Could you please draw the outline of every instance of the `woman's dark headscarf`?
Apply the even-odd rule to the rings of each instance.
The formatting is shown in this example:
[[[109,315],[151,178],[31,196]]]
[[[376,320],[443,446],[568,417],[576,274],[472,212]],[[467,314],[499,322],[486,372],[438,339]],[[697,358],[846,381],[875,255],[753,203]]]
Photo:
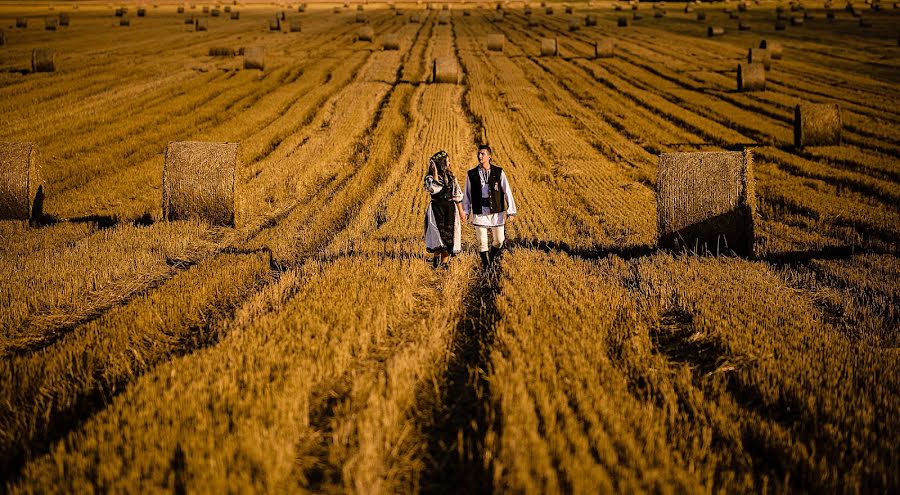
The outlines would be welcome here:
[[[431,173],[431,167],[433,166],[437,169],[437,174],[445,184],[450,184],[454,177],[449,167],[449,156],[445,151],[441,150],[434,154],[430,159],[428,173]]]

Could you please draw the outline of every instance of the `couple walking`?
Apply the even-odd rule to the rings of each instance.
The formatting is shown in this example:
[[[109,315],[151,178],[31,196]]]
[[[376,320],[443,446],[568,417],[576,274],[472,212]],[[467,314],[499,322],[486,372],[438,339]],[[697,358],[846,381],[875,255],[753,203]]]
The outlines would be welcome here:
[[[425,189],[431,196],[431,201],[426,211],[425,224],[425,239],[427,252],[434,254],[433,263],[435,267],[446,265],[448,258],[461,252],[461,223],[468,220],[474,227],[479,255],[484,269],[488,269],[499,254],[505,239],[505,224],[507,220],[512,221],[516,214],[516,205],[504,170],[494,165],[491,160],[492,152],[490,146],[482,145],[478,149],[478,166],[468,171],[464,190],[460,189],[459,184],[451,170],[449,155],[444,151],[440,151],[431,157],[427,174],[424,179]],[[490,244],[488,236],[489,229],[493,238]]]

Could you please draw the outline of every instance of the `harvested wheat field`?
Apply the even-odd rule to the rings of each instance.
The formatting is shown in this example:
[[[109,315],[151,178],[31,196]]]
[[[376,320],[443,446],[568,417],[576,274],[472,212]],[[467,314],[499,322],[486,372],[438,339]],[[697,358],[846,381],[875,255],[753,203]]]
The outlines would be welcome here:
[[[2,0],[0,9],[0,205],[0,449],[0,490],[6,493],[900,493],[900,45],[900,12],[893,3],[752,2],[674,3],[575,2],[405,3],[291,3],[39,2]],[[423,218],[432,199],[422,186],[431,155],[444,149],[462,186],[482,144],[489,144],[515,198],[517,213],[506,225],[503,253],[484,271],[472,225],[462,225],[462,252],[437,270],[425,248]]]

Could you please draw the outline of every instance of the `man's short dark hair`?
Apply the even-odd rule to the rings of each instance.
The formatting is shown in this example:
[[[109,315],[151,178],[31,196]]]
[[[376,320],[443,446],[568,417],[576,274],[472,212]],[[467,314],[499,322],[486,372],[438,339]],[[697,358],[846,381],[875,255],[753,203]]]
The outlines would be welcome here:
[[[490,146],[486,144],[482,144],[478,146],[478,151],[485,150],[492,155],[492,150]]]

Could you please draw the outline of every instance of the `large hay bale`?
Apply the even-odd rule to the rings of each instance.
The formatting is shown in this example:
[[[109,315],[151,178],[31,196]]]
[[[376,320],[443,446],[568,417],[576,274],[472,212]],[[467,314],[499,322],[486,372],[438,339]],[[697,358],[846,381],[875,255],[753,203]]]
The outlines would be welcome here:
[[[244,69],[250,70],[254,69],[259,70],[264,70],[265,64],[265,47],[256,46],[254,47],[245,47],[243,55],[244,56],[243,65]]]
[[[771,54],[768,49],[756,48],[749,48],[747,59],[748,63],[762,63],[765,69],[768,70],[771,68]]]
[[[759,44],[759,48],[768,50],[771,59],[782,59],[782,54],[783,48],[781,42],[777,41],[762,39]]]
[[[146,8],[142,7],[139,7],[136,12],[138,17],[145,17],[146,15]]]
[[[706,13],[701,11],[702,12],[698,12],[696,16],[696,19],[702,21],[706,20]]]
[[[223,7],[223,11],[226,13],[231,13],[232,9],[232,7],[227,5]]]
[[[610,58],[614,56],[615,52],[615,42],[613,38],[603,38],[596,41],[595,44],[595,58]]]
[[[28,23],[26,17],[17,17],[16,22],[16,28],[27,28]]]
[[[337,6],[336,6],[332,8],[332,13],[336,14],[340,14],[341,12],[341,8]]]
[[[122,26],[129,27],[130,25],[130,19],[128,15],[123,15],[120,19],[119,21],[119,25]]]
[[[432,68],[432,81],[435,83],[448,83],[457,84],[460,76],[460,70],[459,65],[455,58],[449,57],[441,57],[435,59]]]
[[[570,19],[568,23],[568,31],[573,32],[577,31],[579,30],[581,26],[581,22],[575,19]]]
[[[565,6],[564,10],[566,14],[573,14],[574,12],[573,8],[574,7],[566,5],[568,6]]]
[[[760,91],[765,90],[766,84],[766,80],[765,67],[763,63],[756,62],[754,63],[739,63],[737,71],[737,89],[739,92]]]
[[[184,24],[189,24],[193,25],[194,23],[194,19],[193,15],[190,15],[186,17],[184,21]]]
[[[620,27],[626,27],[629,25],[629,21],[627,17],[623,16],[619,16],[617,22],[617,26]]]
[[[208,56],[225,57],[235,56],[235,49],[228,47],[211,47],[208,51]]]
[[[45,19],[45,30],[51,31],[55,31],[57,30],[58,22],[58,18],[56,17],[48,17],[46,18]]]
[[[208,19],[205,17],[200,17],[195,19],[195,31],[198,32],[203,31],[207,31],[208,25]]]
[[[289,31],[292,32],[301,32],[301,24],[299,20],[291,20],[289,27]]]
[[[216,8],[213,8],[210,13],[210,16],[213,17],[220,17],[221,13],[220,9]]]
[[[182,14],[183,14],[185,10],[184,6],[178,6],[177,9],[177,13]]]
[[[587,14],[584,21],[586,27],[592,27],[597,26],[598,20],[597,16],[594,14]]]
[[[546,7],[545,12],[546,15],[552,15],[554,14],[554,10],[553,7],[548,7],[550,6]]]
[[[37,217],[42,213],[43,191],[37,157],[37,151],[33,143],[22,143],[0,142],[0,219],[27,220]]]
[[[711,37],[724,35],[725,31],[724,27],[718,26],[708,26],[707,31],[707,32],[708,37]]]
[[[441,25],[445,25],[450,23],[451,17],[449,13],[450,12],[446,12],[442,11],[438,16],[438,24]]]
[[[60,13],[58,17],[58,22],[59,26],[66,26],[66,27],[70,26],[70,17],[68,13]]]
[[[841,144],[842,121],[839,104],[832,104],[800,103],[794,109],[794,143],[795,147],[837,145]]]
[[[399,34],[395,33],[388,33],[383,36],[382,41],[382,46],[384,50],[400,50],[400,38]]]
[[[240,12],[238,11],[232,11],[230,15],[230,19],[233,20],[239,20],[240,18]]]
[[[503,51],[505,40],[505,35],[501,34],[489,34],[487,37],[487,49],[491,51]]]
[[[740,255],[748,256],[753,254],[756,205],[752,158],[750,151],[738,152],[712,152],[664,153],[660,155],[657,179],[657,217],[660,246],[677,249],[684,248],[698,252],[726,253],[732,251]]]
[[[208,6],[203,6],[202,8],[202,12],[208,14],[210,11],[210,7]]]
[[[364,26],[359,28],[357,35],[357,39],[360,41],[366,41],[371,42],[374,38],[375,32],[374,34],[374,29],[370,26]]]
[[[166,148],[162,190],[162,208],[163,218],[168,221],[194,219],[205,221],[215,225],[234,226],[234,205],[235,175],[238,147],[236,143],[190,142],[170,142]]]
[[[540,56],[554,56],[558,55],[558,42],[557,38],[540,38]]]
[[[363,13],[357,13],[355,17],[355,22],[358,23],[367,23],[367,18],[365,14]]]

